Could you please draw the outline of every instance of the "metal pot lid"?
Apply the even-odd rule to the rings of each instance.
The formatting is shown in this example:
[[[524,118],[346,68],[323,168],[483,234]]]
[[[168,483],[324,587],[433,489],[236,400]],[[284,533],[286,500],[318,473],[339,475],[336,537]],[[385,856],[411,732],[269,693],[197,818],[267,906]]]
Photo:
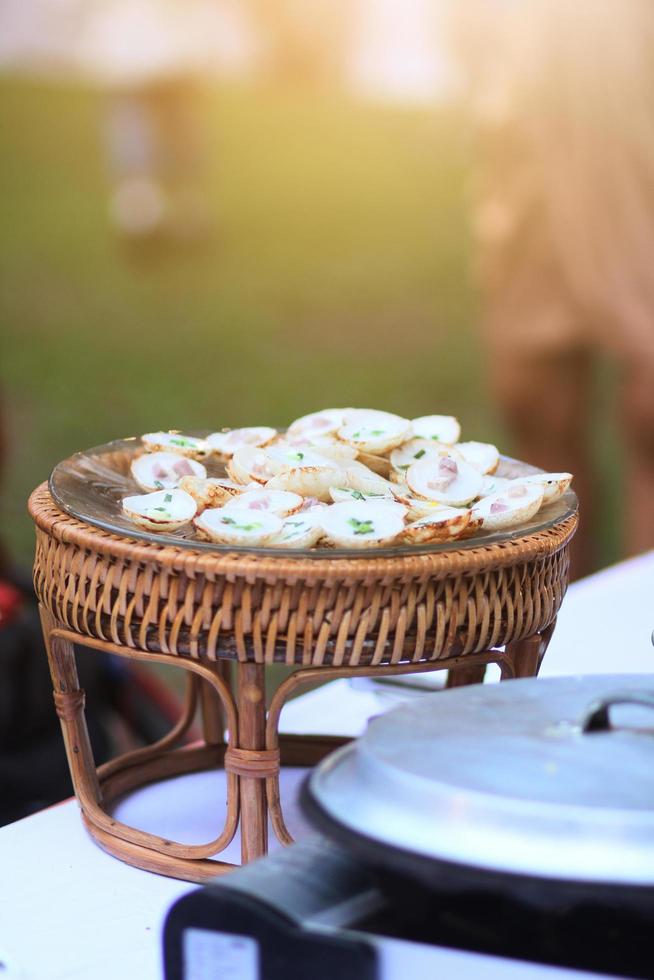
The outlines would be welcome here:
[[[629,884],[654,884],[654,677],[647,675],[612,675],[546,679],[529,679],[451,689],[400,707],[372,720],[363,736],[327,758],[311,774],[307,789],[312,803],[343,828],[414,855],[503,872],[566,880]]]

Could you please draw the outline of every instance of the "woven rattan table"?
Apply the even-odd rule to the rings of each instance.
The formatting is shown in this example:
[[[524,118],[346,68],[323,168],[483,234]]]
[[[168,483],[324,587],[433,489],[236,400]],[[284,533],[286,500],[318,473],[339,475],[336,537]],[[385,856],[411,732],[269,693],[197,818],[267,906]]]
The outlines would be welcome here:
[[[279,841],[290,843],[279,798],[279,765],[312,765],[344,740],[327,737],[278,735],[279,714],[289,694],[303,684],[346,676],[391,674],[448,669],[448,686],[480,681],[489,662],[499,664],[502,679],[537,675],[568,581],[568,544],[577,526],[576,512],[545,529],[501,542],[438,552],[380,557],[371,554],[335,559],[325,552],[308,560],[272,552],[248,555],[143,542],[99,529],[58,509],[45,483],[33,492],[28,507],[38,530],[34,574],[54,690],[74,786],[87,830],[104,849],[128,863],[155,872],[200,883],[234,867],[212,858],[230,843],[240,823],[243,863],[267,851],[268,814]],[[123,755],[96,769],[85,724],[83,691],[79,688],[73,643],[135,660],[173,664],[187,672],[187,692],[182,716],[168,735],[153,745]],[[200,845],[183,845],[128,826],[112,817],[111,804],[120,796],[157,779],[223,765],[227,775],[227,813],[224,827],[213,841]],[[266,710],[266,666],[277,662],[295,669],[276,689]],[[203,744],[179,747],[200,706]]]

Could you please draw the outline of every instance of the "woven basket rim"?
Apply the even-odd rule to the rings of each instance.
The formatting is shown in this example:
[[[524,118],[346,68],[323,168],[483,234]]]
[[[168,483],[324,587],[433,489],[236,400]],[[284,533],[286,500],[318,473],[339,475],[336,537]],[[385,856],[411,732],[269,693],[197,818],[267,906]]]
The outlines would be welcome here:
[[[467,549],[409,555],[371,557],[368,553],[347,558],[315,558],[307,559],[274,553],[259,556],[228,552],[214,553],[151,543],[108,532],[79,520],[60,510],[53,501],[46,481],[35,489],[29,498],[28,510],[37,527],[47,534],[64,543],[71,544],[97,554],[147,564],[153,564],[193,574],[204,573],[250,578],[346,581],[365,579],[402,578],[406,576],[442,574],[453,575],[512,565],[518,562],[553,554],[565,546],[575,532],[578,520],[577,512],[546,529],[513,539]]]

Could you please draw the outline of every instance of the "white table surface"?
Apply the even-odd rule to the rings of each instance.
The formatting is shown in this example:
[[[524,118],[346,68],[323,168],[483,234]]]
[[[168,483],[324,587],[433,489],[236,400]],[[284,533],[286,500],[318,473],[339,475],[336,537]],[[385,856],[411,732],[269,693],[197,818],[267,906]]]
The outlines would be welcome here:
[[[0,829],[0,958],[7,980],[68,980],[72,978],[153,980],[162,976],[160,935],[165,912],[178,897],[197,887],[132,868],[100,851],[84,831],[74,799]],[[654,669],[654,649],[650,640],[654,624],[654,552],[612,567],[571,586],[562,607],[557,628],[540,672],[543,677],[585,673],[650,672]],[[121,819],[173,839],[199,842],[213,837],[224,813],[224,781],[222,773],[200,773],[180,777],[136,792],[116,809]],[[402,692],[391,688],[379,691],[372,683],[337,680],[290,703],[282,714],[282,731],[316,732],[338,734],[359,735],[369,717],[393,706]],[[459,977],[526,978],[571,976],[571,972],[498,961],[481,963],[464,956],[458,969]],[[297,837],[307,832],[292,798],[305,770],[287,769],[283,771],[282,791],[289,828]],[[240,845],[237,837],[221,857],[238,862]],[[412,953],[397,945],[395,956],[405,956],[408,967]],[[437,675],[421,675],[421,683],[439,683]]]

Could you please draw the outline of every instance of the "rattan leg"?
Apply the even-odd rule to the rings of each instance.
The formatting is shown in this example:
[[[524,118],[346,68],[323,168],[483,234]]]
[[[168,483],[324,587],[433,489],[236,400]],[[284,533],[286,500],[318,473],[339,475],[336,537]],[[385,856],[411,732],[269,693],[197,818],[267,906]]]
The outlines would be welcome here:
[[[72,641],[130,659],[174,664],[197,677],[197,683],[191,685],[182,719],[171,733],[154,746],[119,757],[96,771],[91,752],[73,751],[81,742],[83,716],[79,717],[81,706],[75,708],[75,719],[62,718],[64,736],[73,748],[69,758],[76,792],[87,828],[101,846],[116,856],[146,869],[191,881],[205,881],[212,871],[215,876],[234,866],[221,862],[204,860],[224,849],[234,837],[238,823],[238,777],[232,772],[227,772],[227,813],[224,828],[216,839],[206,844],[184,845],[135,828],[116,820],[109,811],[109,806],[118,796],[154,781],[185,773],[215,768],[222,763],[225,745],[211,744],[174,750],[170,748],[173,735],[179,736],[192,720],[195,703],[195,690],[200,680],[211,686],[220,700],[230,739],[235,742],[237,735],[237,718],[236,707],[230,690],[220,674],[219,665],[121,647],[110,642],[78,637],[45,618],[44,623],[50,649],[55,683],[69,687],[72,694],[76,684]],[[99,784],[100,790],[93,793],[91,788]],[[82,700],[77,694],[76,705]],[[141,861],[139,855],[148,858]]]
[[[87,830],[101,848],[109,854],[130,865],[142,870],[199,884],[210,882],[218,876],[234,870],[237,866],[229,863],[208,859],[188,860],[182,861],[161,853],[151,848],[138,845],[128,841],[118,840],[115,836],[96,826],[91,822],[86,814],[82,811],[82,819]]]
[[[513,668],[513,677],[518,678],[534,677],[538,675],[544,656],[555,628],[556,619],[544,631],[506,645],[506,655]]]
[[[53,686],[53,695],[62,730],[73,785],[78,798],[84,795],[99,805],[102,797],[84,714],[85,694],[79,686],[73,643],[53,634],[56,624],[51,614],[40,604],[39,609]]]
[[[483,682],[486,670],[486,664],[469,667],[461,667],[448,670],[447,678],[445,687],[449,689]]]
[[[247,773],[247,753],[252,753],[252,758],[256,763],[265,747],[266,716],[265,695],[265,668],[263,664],[239,662],[237,666],[238,678],[238,747],[242,755],[240,760],[242,767],[239,778],[241,817],[240,827],[242,864],[247,863],[267,853],[268,845],[268,812],[265,779],[257,772]]]

